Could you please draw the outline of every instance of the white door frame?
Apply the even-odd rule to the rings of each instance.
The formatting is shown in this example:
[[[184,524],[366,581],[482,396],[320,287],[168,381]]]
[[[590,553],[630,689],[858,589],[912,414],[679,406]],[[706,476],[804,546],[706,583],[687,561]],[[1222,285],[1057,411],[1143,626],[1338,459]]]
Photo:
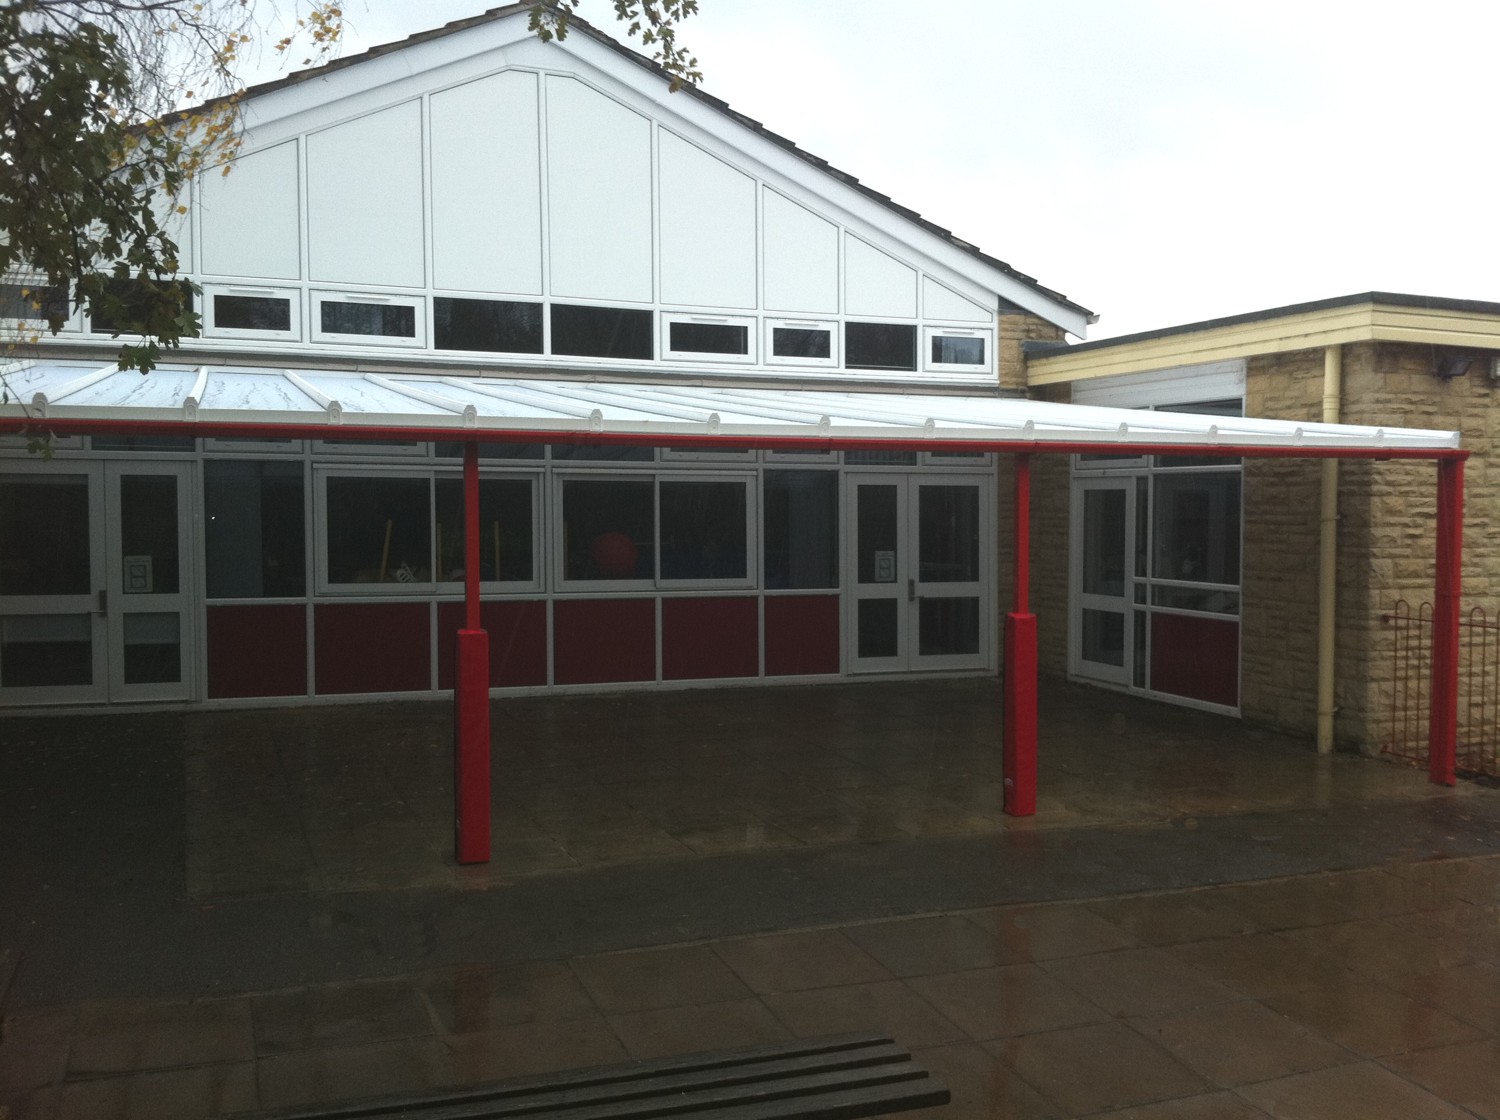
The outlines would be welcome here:
[[[1136,477],[1095,477],[1073,479],[1070,506],[1069,649],[1069,671],[1072,676],[1115,685],[1130,686],[1134,678],[1134,614],[1133,591],[1135,582]],[[1097,589],[1086,592],[1084,588],[1086,545],[1085,538],[1087,495],[1092,492],[1112,492],[1122,495],[1123,538],[1119,558],[1120,583],[1118,593]],[[1119,665],[1084,658],[1083,624],[1085,610],[1119,615],[1121,620],[1122,657]]]
[[[843,618],[843,637],[846,671],[851,673],[983,670],[994,667],[996,639],[993,480],[992,476],[872,470],[845,472],[843,495],[846,573]],[[965,486],[976,490],[979,516],[977,522],[978,580],[962,582],[922,581],[920,566],[920,494],[922,486]],[[921,605],[923,600],[943,598],[978,598],[979,638],[973,654],[922,655],[919,650]],[[895,490],[896,545],[887,570],[882,563],[873,582],[859,582],[858,501],[861,486],[890,486]],[[874,600],[896,600],[896,650],[890,657],[859,657],[859,603]]]

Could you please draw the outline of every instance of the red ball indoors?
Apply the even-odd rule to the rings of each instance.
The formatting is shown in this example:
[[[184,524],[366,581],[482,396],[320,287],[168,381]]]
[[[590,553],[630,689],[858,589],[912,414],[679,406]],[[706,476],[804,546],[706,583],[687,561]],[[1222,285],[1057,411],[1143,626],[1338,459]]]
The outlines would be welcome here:
[[[624,578],[634,574],[638,559],[638,548],[629,536],[619,531],[601,533],[591,544],[591,555],[597,571],[606,578]]]

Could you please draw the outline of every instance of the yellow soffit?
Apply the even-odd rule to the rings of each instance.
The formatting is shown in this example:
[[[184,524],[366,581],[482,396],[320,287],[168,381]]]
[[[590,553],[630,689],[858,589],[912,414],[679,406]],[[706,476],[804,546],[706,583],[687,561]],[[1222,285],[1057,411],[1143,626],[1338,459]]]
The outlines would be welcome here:
[[[1168,333],[1118,345],[1029,356],[1027,367],[1029,385],[1038,386],[1179,367],[1364,341],[1383,341],[1500,350],[1500,316],[1472,311],[1437,309],[1367,302],[1202,329]]]

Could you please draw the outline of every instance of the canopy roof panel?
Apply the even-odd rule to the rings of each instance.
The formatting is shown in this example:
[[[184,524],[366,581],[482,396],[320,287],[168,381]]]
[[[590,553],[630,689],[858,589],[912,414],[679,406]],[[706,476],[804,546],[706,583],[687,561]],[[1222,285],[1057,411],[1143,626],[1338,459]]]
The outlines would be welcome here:
[[[0,426],[13,430],[41,421],[55,430],[185,426],[211,435],[231,428],[242,433],[305,430],[306,438],[361,438],[373,430],[398,431],[422,438],[527,438],[550,433],[571,440],[825,446],[874,442],[918,446],[938,444],[1019,450],[1115,450],[1186,447],[1220,453],[1460,455],[1458,432],[1141,411],[984,396],[807,390],[772,387],[532,379],[523,377],[167,365],[147,375],[86,362],[37,360],[5,367],[10,400],[0,407]]]

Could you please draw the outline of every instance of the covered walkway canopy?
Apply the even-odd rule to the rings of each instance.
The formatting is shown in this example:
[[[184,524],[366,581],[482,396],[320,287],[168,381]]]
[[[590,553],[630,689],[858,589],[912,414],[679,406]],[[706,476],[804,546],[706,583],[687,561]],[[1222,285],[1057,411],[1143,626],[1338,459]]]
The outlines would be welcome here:
[[[7,391],[0,407],[0,432],[149,434],[249,439],[453,440],[465,443],[466,519],[478,521],[478,443],[490,441],[821,449],[889,448],[1016,454],[1014,601],[1005,634],[1005,774],[1007,810],[1025,816],[1035,810],[1037,620],[1028,610],[1030,463],[1031,453],[1184,454],[1243,457],[1432,459],[1438,463],[1437,559],[1430,739],[1433,781],[1453,784],[1456,738],[1459,564],[1462,528],[1463,452],[1457,432],[1199,415],[1079,406],[987,395],[808,389],[796,382],[725,386],[721,378],[644,383],[580,374],[570,381],[428,366],[417,370],[291,369],[228,365],[164,365],[146,376],[93,361],[43,360],[14,363],[2,372]],[[487,638],[480,628],[478,532],[467,532],[466,628],[460,631],[458,661],[459,859],[486,860],[489,849],[489,731]]]

